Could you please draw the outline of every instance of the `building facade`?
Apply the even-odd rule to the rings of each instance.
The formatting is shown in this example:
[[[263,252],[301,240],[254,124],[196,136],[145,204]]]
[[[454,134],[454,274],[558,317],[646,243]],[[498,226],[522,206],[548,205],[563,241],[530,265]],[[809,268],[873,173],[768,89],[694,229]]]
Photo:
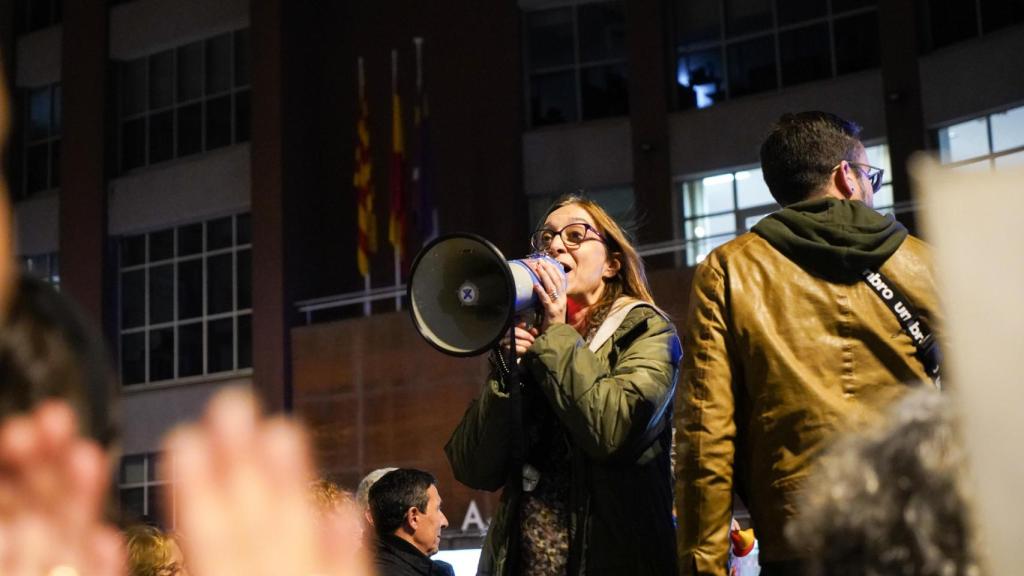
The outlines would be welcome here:
[[[757,148],[770,123],[787,110],[826,109],[862,123],[871,163],[887,169],[878,205],[914,228],[914,206],[903,165],[912,152],[929,149],[964,170],[987,170],[1024,161],[1024,8],[993,0],[891,2],[744,0],[522,0],[483,7],[465,0],[432,5],[406,0],[338,3],[273,0],[7,0],[0,2],[4,60],[14,98],[14,131],[6,165],[16,212],[18,249],[26,269],[57,284],[102,325],[119,366],[124,454],[120,474],[122,505],[128,514],[173,524],[173,510],[162,511],[161,495],[173,482],[173,464],[160,451],[160,438],[172,425],[196,417],[211,394],[228,384],[253,387],[270,409],[292,411],[310,424],[323,473],[350,487],[371,469],[389,465],[419,466],[437,474],[452,523],[449,545],[477,537],[497,499],[456,485],[444,459],[442,446],[484,379],[485,362],[442,357],[419,338],[402,307],[408,262],[424,238],[411,231],[397,274],[388,235],[392,110],[392,57],[395,53],[408,161],[415,146],[416,42],[422,38],[422,86],[429,99],[432,189],[440,233],[467,231],[485,235],[511,258],[526,253],[528,233],[553,197],[582,188],[617,215],[637,237],[658,300],[680,322],[685,316],[691,266],[776,208],[759,174]],[[356,268],[356,198],[353,181],[359,58],[363,63],[378,236],[367,283]]]

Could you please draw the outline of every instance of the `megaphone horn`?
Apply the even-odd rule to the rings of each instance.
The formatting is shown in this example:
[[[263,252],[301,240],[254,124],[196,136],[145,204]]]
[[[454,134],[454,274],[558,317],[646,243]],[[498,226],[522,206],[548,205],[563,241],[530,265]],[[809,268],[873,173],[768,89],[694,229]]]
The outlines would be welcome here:
[[[510,325],[515,314],[537,306],[533,285],[539,281],[524,259],[507,261],[499,249],[487,240],[474,234],[453,234],[438,238],[424,247],[415,258],[411,271],[408,289],[411,315],[416,329],[426,341],[441,352],[456,356],[474,356],[494,347]],[[567,280],[563,271],[563,292]],[[530,257],[551,259],[547,256],[537,255]]]

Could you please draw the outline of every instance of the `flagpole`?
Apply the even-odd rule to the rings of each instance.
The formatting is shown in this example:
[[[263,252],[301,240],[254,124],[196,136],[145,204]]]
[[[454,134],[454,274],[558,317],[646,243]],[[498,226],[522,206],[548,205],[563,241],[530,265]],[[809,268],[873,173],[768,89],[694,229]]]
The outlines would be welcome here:
[[[424,92],[423,69],[422,59],[424,39],[418,36],[413,38],[416,56],[416,89],[417,101],[419,108],[420,122],[418,127],[421,132],[425,129],[428,112],[427,96]],[[429,227],[421,239],[423,246],[438,236],[439,225],[437,209],[433,202],[426,204],[421,199],[419,208],[422,212],[425,205],[429,207],[429,213],[425,218],[422,214],[418,214],[418,224],[422,226],[425,221]],[[421,195],[425,193],[425,187],[433,184],[425,181],[426,176],[425,172],[429,171],[432,167],[425,165],[429,160],[425,156],[425,133],[418,134],[419,141],[418,178],[419,189]]]
[[[395,307],[396,311],[402,310],[402,295],[400,290],[401,280],[401,253],[402,247],[398,245],[393,247],[394,261],[394,274],[396,295],[395,296]],[[398,94],[398,76],[397,72],[398,60],[397,50],[393,49],[391,53],[392,75],[392,80],[393,94]],[[401,117],[396,120],[401,123]],[[400,174],[399,178],[405,176]]]
[[[415,47],[416,59],[416,81],[417,97],[422,93],[422,53],[423,37],[414,37],[413,39]]]
[[[369,294],[372,285],[371,278],[371,270],[368,266],[367,273],[364,277],[364,291],[366,294],[366,299],[363,303],[363,312],[364,316],[370,316],[372,311],[372,305],[369,299]],[[360,105],[365,101],[365,85],[364,62],[363,57],[358,57],[358,93]]]
[[[423,43],[424,41],[422,37],[414,37],[413,40],[415,46],[416,60],[416,93],[420,108],[421,119],[426,113],[425,106],[426,102],[423,93],[423,76],[422,55]],[[431,206],[431,212],[429,219],[431,226],[430,231],[420,240],[424,245],[436,236],[437,224],[437,215],[435,207]],[[421,148],[420,155],[419,165],[420,175],[420,186],[423,187],[423,176],[422,172],[428,168],[422,164],[426,160],[422,157],[423,152]],[[421,214],[418,221],[422,224],[423,218]],[[422,147],[423,136],[420,134],[420,142]],[[423,129],[422,121],[419,128]]]

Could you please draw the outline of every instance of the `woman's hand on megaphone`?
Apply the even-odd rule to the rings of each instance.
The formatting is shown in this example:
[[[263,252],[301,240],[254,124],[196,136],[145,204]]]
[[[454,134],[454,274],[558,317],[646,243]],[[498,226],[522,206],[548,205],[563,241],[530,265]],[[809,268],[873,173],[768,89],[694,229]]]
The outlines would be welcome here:
[[[539,332],[536,327],[531,327],[525,322],[518,322],[514,328],[514,333],[517,358],[522,357],[525,353],[532,345]],[[501,346],[504,352],[508,354],[509,345],[507,339],[503,339]]]
[[[542,334],[551,324],[566,323],[567,297],[563,292],[562,285],[563,273],[556,268],[554,264],[547,260],[536,259],[530,262],[541,283],[534,284],[534,291],[537,295],[542,309],[540,331]]]

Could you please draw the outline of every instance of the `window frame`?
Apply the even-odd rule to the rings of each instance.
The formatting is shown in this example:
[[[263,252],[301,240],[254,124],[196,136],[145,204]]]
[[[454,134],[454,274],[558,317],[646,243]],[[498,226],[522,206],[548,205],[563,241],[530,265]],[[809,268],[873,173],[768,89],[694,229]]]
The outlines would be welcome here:
[[[40,86],[22,89],[23,100],[21,112],[22,124],[25,128],[22,130],[20,168],[21,172],[17,188],[18,197],[22,199],[59,190],[59,164],[60,155],[58,151],[62,141],[63,125],[63,93],[60,81]],[[43,90],[49,93],[48,132],[44,137],[31,138],[32,93]],[[46,185],[36,190],[30,189],[30,156],[29,152],[30,148],[46,145]]]
[[[62,24],[63,18],[63,0],[18,0],[15,10],[15,27],[17,35],[23,35],[28,34]],[[37,5],[44,2],[49,6],[49,16],[44,22],[37,25],[33,24],[33,15]]]
[[[705,40],[685,44],[678,40],[681,34],[675,10],[678,3],[685,0],[675,0],[672,5],[670,49],[672,66],[671,93],[673,110],[678,111],[704,108],[719,102],[760,94],[775,92],[812,82],[839,77],[836,41],[836,22],[849,18],[879,12],[876,4],[834,12],[831,1],[827,3],[824,15],[785,24],[779,24],[778,0],[771,0],[772,25],[762,30],[732,35],[728,33],[723,0],[715,0],[719,10],[718,37],[712,40]],[[784,84],[780,36],[790,32],[816,27],[822,24],[827,24],[830,73],[827,77]],[[729,61],[730,47],[740,45],[771,36],[774,53],[775,87],[770,89],[758,90],[734,96],[730,80],[730,69]],[[704,106],[683,107],[680,92],[684,87],[678,81],[680,59],[687,55],[718,50],[721,91],[720,99]]]
[[[121,237],[118,259],[118,349],[120,353],[118,371],[123,390],[136,390],[239,377],[252,374],[252,348],[250,323],[249,366],[240,366],[240,349],[243,344],[239,336],[239,325],[243,317],[252,317],[251,291],[252,287],[251,270],[252,241],[250,228],[248,243],[239,243],[239,219],[250,215],[244,212]],[[209,285],[208,263],[210,259],[231,254],[231,305],[229,310],[209,313]],[[179,288],[181,263],[201,262],[201,309],[198,315],[187,318],[179,318]],[[172,265],[172,311],[170,320],[151,323],[150,314],[151,270]],[[232,319],[232,369],[211,372],[209,353],[209,324],[226,319]],[[152,362],[150,340],[152,332],[171,328],[173,334],[172,347],[173,367],[171,378],[152,380],[151,367]],[[180,376],[182,348],[179,336],[182,326],[200,325],[202,337],[201,347],[202,353],[200,373]],[[143,272],[142,304],[143,318],[141,324],[128,327],[124,326],[125,297],[123,285],[125,273]],[[123,353],[125,337],[143,333],[143,377],[141,381],[127,382]],[[224,218],[231,218],[231,242],[229,246],[213,249],[207,249],[208,228],[210,224]],[[202,248],[197,252],[185,256],[178,253],[179,231],[198,223],[202,225]],[[172,231],[174,250],[170,257],[153,261],[150,256],[150,240],[153,235]],[[143,236],[145,255],[142,263],[123,265],[122,257],[124,240]],[[239,258],[241,254],[248,252],[250,260],[249,307],[240,308]]]
[[[526,90],[524,94],[525,98],[526,122],[528,130],[568,124],[576,124],[609,118],[623,117],[619,115],[609,115],[592,118],[584,118],[584,105],[582,85],[583,70],[598,69],[619,65],[625,66],[627,81],[629,76],[629,62],[628,55],[625,51],[620,58],[607,58],[582,61],[580,39],[580,18],[579,11],[582,6],[602,4],[619,4],[625,12],[625,0],[577,0],[571,3],[529,10],[523,10],[521,14],[523,41],[523,71]],[[530,32],[528,21],[531,15],[546,12],[551,12],[570,9],[572,24],[572,46],[573,56],[572,63],[531,69]],[[535,77],[558,74],[566,72],[572,72],[574,92],[575,116],[560,122],[535,124],[532,97]],[[625,116],[629,114],[629,102],[627,97]],[[625,28],[625,17],[622,24]]]
[[[992,116],[1018,110],[1024,111],[1024,102],[1019,102],[1012,105],[1004,106],[976,115],[934,125],[929,131],[931,135],[934,149],[938,152],[940,162],[943,166],[953,169],[963,168],[987,162],[989,170],[997,169],[996,162],[999,158],[1024,152],[1024,144],[998,151],[994,151],[995,147],[992,126]],[[942,132],[960,124],[965,124],[980,119],[985,119],[987,153],[950,162],[942,160],[943,153],[942,144]]]
[[[239,46],[242,34],[250,34],[250,28],[244,27],[222,32],[131,59],[118,62],[117,71],[117,171],[119,175],[125,175],[157,165],[164,165],[179,159],[195,156],[250,141],[251,124],[243,131],[238,120],[238,102],[244,93],[251,93],[251,75],[242,83],[238,77],[239,58],[249,59],[249,65],[244,69],[251,70],[251,50],[246,54],[240,54]],[[181,52],[197,42],[201,47],[199,76],[201,86],[198,97],[179,98],[179,56]],[[216,92],[208,92],[207,75],[208,71],[209,45],[223,36],[228,36],[227,88]],[[150,84],[154,59],[169,52],[171,59],[171,103],[158,107],[152,107]],[[184,109],[196,105],[200,107],[200,124],[199,147],[194,152],[179,153],[179,116]],[[210,147],[208,140],[209,107],[211,103],[227,97],[229,134],[227,143]],[[169,158],[157,160],[151,159],[151,125],[154,118],[165,113],[171,113],[171,152]],[[127,66],[139,63],[144,60],[144,72],[141,82],[144,87],[141,111],[124,113],[125,96],[128,91],[123,72]],[[142,160],[140,164],[127,167],[124,131],[126,124],[142,120]],[[251,39],[246,39],[246,45],[251,47]]]
[[[131,520],[143,520],[167,530],[174,530],[176,526],[177,499],[174,487],[176,483],[176,468],[173,455],[169,452],[144,452],[146,453],[128,454],[122,455],[118,466],[117,489],[118,497],[117,502],[119,511],[123,516],[125,512],[122,503],[122,499],[124,491],[139,489],[143,489],[143,512],[142,517]],[[167,488],[171,500],[166,507],[170,513],[168,518],[154,518],[149,510],[150,498],[150,490],[154,488]],[[143,468],[143,480],[139,482],[125,482],[123,470],[126,462],[130,459],[142,458]],[[153,463],[157,458],[163,459],[169,468],[169,478],[160,479],[155,477],[155,467]]]

